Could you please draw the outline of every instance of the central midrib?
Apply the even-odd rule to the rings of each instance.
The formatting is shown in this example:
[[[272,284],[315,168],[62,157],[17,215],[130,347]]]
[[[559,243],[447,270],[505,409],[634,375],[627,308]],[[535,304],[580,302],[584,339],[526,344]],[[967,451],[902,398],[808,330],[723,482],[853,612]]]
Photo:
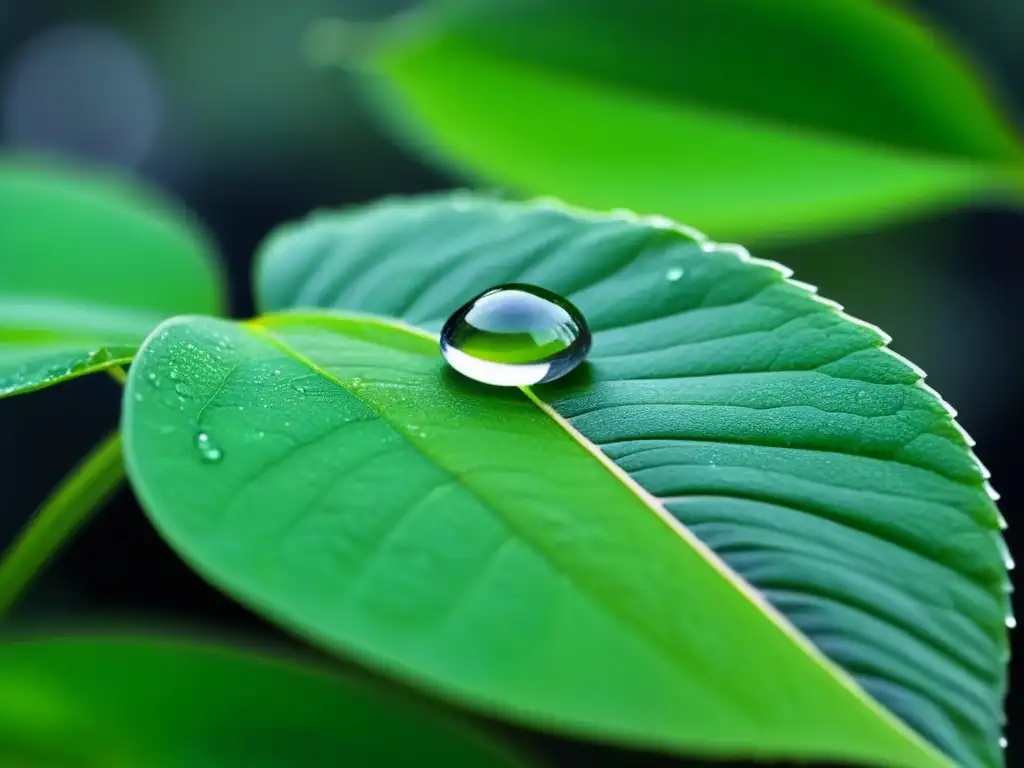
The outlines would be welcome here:
[[[437,337],[421,329],[384,317],[324,311],[315,313],[307,312],[264,316],[246,324],[249,329],[284,354],[351,395],[373,411],[411,446],[441,470],[485,508],[496,514],[510,534],[524,542],[603,612],[612,615],[614,622],[631,628],[631,632],[641,636],[685,676],[689,671],[672,646],[613,600],[606,600],[570,571],[549,551],[509,520],[499,507],[440,459],[414,440],[379,408],[360,397],[358,391],[273,335],[271,326],[314,325],[320,320],[368,322],[393,332],[405,332],[436,344]],[[700,555],[706,564],[730,582],[780,631],[787,635],[845,694],[853,697],[903,738],[934,759],[939,753],[900,720],[859,687],[856,681],[827,658],[804,636],[723,563],[692,534],[679,537]],[[646,492],[597,448],[588,445],[583,437],[528,388],[520,388],[524,395],[565,431],[657,516],[678,534],[683,526],[656,502],[651,503]],[[404,346],[396,351],[413,354]]]

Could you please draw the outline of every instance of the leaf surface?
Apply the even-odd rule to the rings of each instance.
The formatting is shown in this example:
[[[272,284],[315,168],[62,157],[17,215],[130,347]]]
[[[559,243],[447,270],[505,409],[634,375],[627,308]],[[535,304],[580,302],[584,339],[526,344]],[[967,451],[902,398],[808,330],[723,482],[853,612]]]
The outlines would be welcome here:
[[[1024,158],[1013,128],[957,53],[890,3],[844,0],[816,3],[799,0],[640,0],[626,4],[612,0],[435,0],[419,17],[401,17],[366,62],[370,95],[396,127],[427,153],[453,162],[471,177],[527,194],[548,194],[596,209],[624,207],[687,221],[718,237],[791,236],[874,222],[1020,185]]]
[[[543,727],[697,754],[860,758],[911,766],[941,765],[935,756],[791,631],[670,516],[518,389],[497,390],[463,380],[443,366],[434,337],[376,320],[348,316],[285,314],[246,327],[210,318],[174,319],[159,327],[142,348],[129,376],[124,417],[125,460],[136,489],[158,529],[199,572],[240,600],[295,632],[457,701]],[[779,707],[780,690],[787,690],[788,706]]]
[[[150,330],[169,315],[192,312],[216,314],[222,310],[222,291],[211,244],[184,213],[136,183],[97,171],[73,170],[26,159],[0,159],[0,396],[24,393],[108,367],[126,364]]]
[[[964,765],[999,765],[1007,655],[1008,579],[995,495],[947,405],[923,381],[923,372],[887,350],[885,334],[847,316],[775,265],[750,258],[740,247],[717,246],[662,219],[594,215],[552,204],[513,204],[456,195],[397,200],[341,214],[321,214],[277,232],[263,247],[257,283],[261,308],[321,307],[391,316],[435,332],[457,306],[495,283],[531,282],[570,298],[588,319],[595,336],[589,364],[575,375],[535,390],[539,396],[701,538],[861,686],[940,748]]]
[[[426,712],[402,698],[375,689],[368,683],[226,648],[175,641],[121,637],[77,637],[6,641],[0,645],[0,753],[5,765],[58,765],[73,768],[226,768],[359,765],[388,765],[515,766],[521,763],[489,741],[440,716]]]

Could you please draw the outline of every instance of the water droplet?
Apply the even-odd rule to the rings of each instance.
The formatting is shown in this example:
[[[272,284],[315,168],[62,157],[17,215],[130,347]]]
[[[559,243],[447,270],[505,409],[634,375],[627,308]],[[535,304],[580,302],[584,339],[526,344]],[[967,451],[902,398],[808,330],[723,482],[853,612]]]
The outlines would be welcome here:
[[[575,369],[585,358],[591,346],[591,334],[581,313],[567,300],[547,290],[524,284],[508,284],[492,288],[463,305],[446,322],[441,334],[441,351],[447,362],[456,370],[471,379],[498,386],[524,386],[555,380]]]
[[[1000,737],[999,741],[999,745],[1002,749],[1006,749],[1008,746],[1008,740],[1004,737]]]
[[[195,445],[200,454],[201,459],[205,462],[210,463],[216,463],[222,460],[223,456],[223,451],[206,432],[199,432],[195,438]]]
[[[180,381],[174,388],[176,393],[181,397],[192,397],[192,389],[186,384]]]
[[[142,402],[144,398],[142,394],[137,392],[134,396],[135,401],[138,402]]]
[[[1011,629],[1015,629],[1017,625],[1017,621],[1014,615],[1008,615],[1005,620],[1005,624],[1007,628]]]
[[[274,375],[280,375],[281,373],[282,372],[278,369],[276,369],[273,371]]]
[[[148,373],[147,378],[151,381],[155,381],[157,377],[155,372],[152,372]]]
[[[260,439],[261,439],[265,437],[265,432],[261,430],[256,433],[256,437]]]
[[[177,370],[172,369],[169,375],[171,379],[176,381],[181,377],[177,371]]]
[[[244,405],[238,405],[237,408],[238,411],[244,411]]]
[[[667,280],[671,282],[675,282],[682,278],[684,274],[684,269],[680,267],[673,267],[667,270],[666,275]]]

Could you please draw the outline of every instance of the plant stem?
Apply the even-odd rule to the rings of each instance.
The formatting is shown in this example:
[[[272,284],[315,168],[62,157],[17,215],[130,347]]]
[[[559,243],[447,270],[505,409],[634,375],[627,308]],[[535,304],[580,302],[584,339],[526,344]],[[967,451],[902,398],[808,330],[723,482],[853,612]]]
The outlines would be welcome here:
[[[116,381],[123,386],[126,382],[126,374],[124,370],[121,366],[114,366],[107,369],[107,373]]]
[[[6,613],[46,563],[77,530],[87,517],[111,496],[124,476],[120,435],[115,431],[98,444],[58,485],[38,510],[0,560],[0,618]]]

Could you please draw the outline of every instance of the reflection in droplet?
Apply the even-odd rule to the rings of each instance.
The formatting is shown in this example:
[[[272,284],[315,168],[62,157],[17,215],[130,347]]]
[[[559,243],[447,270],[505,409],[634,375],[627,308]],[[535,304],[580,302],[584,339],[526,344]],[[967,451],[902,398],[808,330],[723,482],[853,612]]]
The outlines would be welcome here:
[[[680,267],[671,267],[666,273],[666,279],[671,282],[675,282],[682,278],[684,274],[684,270]]]
[[[202,460],[207,463],[216,463],[221,461],[223,457],[223,451],[206,432],[199,432],[195,438],[195,446],[199,453]]]
[[[476,381],[499,386],[526,386],[555,380],[575,369],[585,358],[591,346],[591,335],[583,316],[571,303],[554,293],[531,285],[508,284],[492,288],[466,303],[451,316],[442,329],[440,345],[444,358],[458,372]]]

